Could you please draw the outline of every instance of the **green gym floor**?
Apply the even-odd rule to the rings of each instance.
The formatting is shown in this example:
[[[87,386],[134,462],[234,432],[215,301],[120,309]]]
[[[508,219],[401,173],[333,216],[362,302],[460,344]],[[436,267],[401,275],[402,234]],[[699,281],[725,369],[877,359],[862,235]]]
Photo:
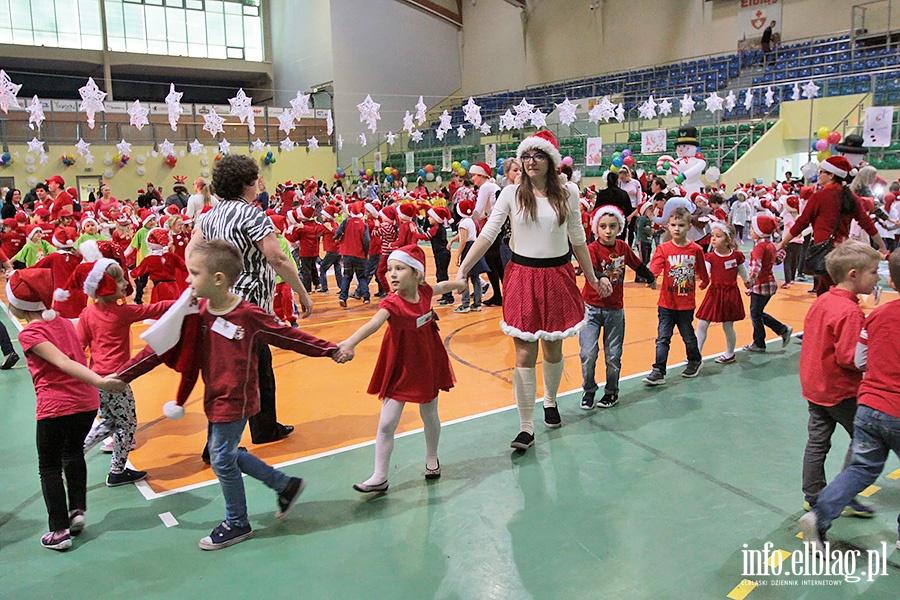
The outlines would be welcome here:
[[[807,416],[797,377],[800,344],[797,340],[784,350],[774,342],[765,355],[739,353],[737,364],[722,366],[707,360],[698,379],[680,378],[681,367],[670,368],[668,386],[647,389],[636,375],[623,381],[618,407],[587,413],[579,409],[580,389],[559,398],[564,427],[551,433],[539,421],[535,447],[522,455],[508,448],[519,424],[513,407],[445,424],[441,441],[442,478],[429,483],[422,478],[424,441],[418,430],[398,438],[392,459],[389,494],[368,498],[350,488],[371,471],[373,446],[363,445],[284,467],[289,474],[308,478],[310,484],[288,521],[274,522],[275,496],[255,480],[247,480],[248,503],[256,537],[235,547],[210,553],[199,550],[196,542],[221,521],[224,510],[219,486],[211,485],[148,500],[132,485],[111,489],[103,485],[109,458],[94,451],[88,457],[88,526],[68,553],[49,552],[38,545],[47,525],[36,465],[33,392],[27,368],[0,373],[0,487],[0,597],[7,599],[64,598],[232,598],[573,599],[838,598],[897,599],[900,586],[900,550],[895,550],[900,493],[896,458],[892,457],[868,500],[879,512],[873,520],[839,519],[829,534],[839,552],[862,551],[855,573],[867,570],[865,550],[888,547],[878,575],[854,583],[841,577],[753,576],[744,573],[745,550],[802,551],[797,520],[801,515],[800,472]],[[849,438],[839,430],[828,464],[829,479],[836,474]],[[12,336],[17,330],[2,316]]]

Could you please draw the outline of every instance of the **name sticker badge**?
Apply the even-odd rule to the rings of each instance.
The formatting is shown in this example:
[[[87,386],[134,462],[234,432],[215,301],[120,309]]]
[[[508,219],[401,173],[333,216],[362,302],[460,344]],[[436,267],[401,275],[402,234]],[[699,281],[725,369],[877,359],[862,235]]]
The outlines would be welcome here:
[[[421,327],[426,324],[432,321],[434,315],[433,311],[428,311],[430,312],[424,314],[418,318],[417,317],[416,324],[417,328]]]
[[[732,259],[724,262],[724,267],[726,270],[736,268],[737,264],[737,260],[736,259]]]
[[[228,339],[235,339],[236,333],[237,335],[238,326],[220,317],[218,317],[214,322],[212,326],[212,331],[219,334]]]

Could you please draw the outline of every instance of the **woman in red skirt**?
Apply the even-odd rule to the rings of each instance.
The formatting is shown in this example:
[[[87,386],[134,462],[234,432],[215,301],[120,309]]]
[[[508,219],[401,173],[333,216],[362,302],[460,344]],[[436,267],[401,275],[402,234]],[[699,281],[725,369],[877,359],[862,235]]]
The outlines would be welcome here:
[[[463,280],[493,242],[508,217],[511,224],[510,246],[513,255],[505,272],[503,284],[504,295],[502,331],[513,338],[516,351],[516,366],[513,376],[513,384],[520,420],[520,432],[510,445],[523,451],[534,444],[533,416],[536,397],[536,366],[539,340],[543,351],[544,421],[547,428],[558,428],[561,424],[556,398],[564,367],[562,349],[563,339],[576,335],[586,324],[586,311],[571,262],[569,242],[588,282],[603,296],[608,296],[612,289],[608,279],[598,280],[592,268],[580,217],[578,188],[573,184],[564,184],[557,175],[561,157],[556,139],[551,132],[544,130],[523,140],[518,147],[517,156],[523,167],[521,183],[503,189],[482,232],[465,257],[457,274],[457,280]]]

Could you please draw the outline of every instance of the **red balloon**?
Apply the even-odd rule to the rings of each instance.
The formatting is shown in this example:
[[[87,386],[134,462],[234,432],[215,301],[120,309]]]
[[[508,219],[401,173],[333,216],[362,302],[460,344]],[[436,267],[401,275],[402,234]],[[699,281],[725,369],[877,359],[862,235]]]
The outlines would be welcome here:
[[[827,143],[831,145],[836,144],[840,141],[842,137],[840,133],[836,131],[833,131],[827,135]]]
[[[633,166],[635,161],[633,157],[632,156],[628,156],[623,158],[623,164],[629,167]]]
[[[426,165],[425,165],[424,169],[426,172],[427,173],[432,173],[433,171],[433,165],[429,164],[428,164]]]
[[[339,180],[341,177],[339,173],[335,173],[334,175],[334,179]]]
[[[397,169],[393,169],[392,174],[394,178],[398,178],[399,176],[399,172]]]

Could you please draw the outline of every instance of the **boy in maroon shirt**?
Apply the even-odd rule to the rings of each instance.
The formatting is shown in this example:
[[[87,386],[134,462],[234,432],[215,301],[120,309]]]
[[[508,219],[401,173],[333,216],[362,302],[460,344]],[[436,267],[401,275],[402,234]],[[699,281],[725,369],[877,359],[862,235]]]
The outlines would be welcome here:
[[[854,419],[857,412],[857,396],[862,374],[855,365],[855,351],[866,318],[859,306],[858,294],[870,294],[879,280],[877,270],[881,254],[866,245],[850,239],[839,245],[826,259],[826,270],[836,284],[814,302],[807,313],[804,324],[804,336],[800,359],[800,378],[802,393],[809,405],[808,439],[804,454],[802,482],[806,511],[816,505],[821,492],[826,485],[824,464],[831,445],[831,438],[839,423],[854,440]],[[845,515],[871,517],[874,511],[851,498],[845,510]],[[844,463],[845,468],[849,464],[852,449],[848,449]]]
[[[687,365],[682,373],[683,377],[691,378],[696,377],[702,365],[702,360],[693,326],[695,303],[695,281],[698,276],[701,281],[700,289],[705,289],[709,283],[703,250],[699,245],[687,239],[687,234],[692,225],[690,213],[683,207],[677,207],[670,213],[667,225],[671,240],[657,246],[649,268],[654,277],[663,274],[658,305],[658,336],[656,340],[656,355],[652,372],[642,380],[645,384],[653,386],[665,384],[666,366],[672,334],[676,325],[685,344],[687,355]]]
[[[209,447],[212,468],[219,479],[226,505],[226,519],[198,544],[202,550],[217,550],[243,541],[253,536],[248,516],[242,473],[258,479],[278,493],[276,519],[281,520],[286,516],[305,487],[305,480],[287,476],[238,446],[249,417],[259,412],[260,406],[257,367],[257,345],[264,343],[310,356],[328,356],[343,362],[336,354],[336,345],[295,329],[230,291],[230,287],[240,274],[242,263],[238,250],[223,240],[206,240],[197,244],[188,258],[188,283],[195,298],[200,298],[198,316],[191,315],[184,320],[180,354],[174,361],[183,369],[184,380],[196,379],[196,366],[204,379],[204,410],[209,421]],[[148,346],[121,368],[116,378],[128,383],[164,361]],[[167,403],[164,412],[173,418],[180,418],[183,412],[182,406],[190,391],[183,381],[178,393],[178,403]],[[188,348],[191,343],[199,344],[200,348]],[[184,354],[194,359],[185,361]]]

